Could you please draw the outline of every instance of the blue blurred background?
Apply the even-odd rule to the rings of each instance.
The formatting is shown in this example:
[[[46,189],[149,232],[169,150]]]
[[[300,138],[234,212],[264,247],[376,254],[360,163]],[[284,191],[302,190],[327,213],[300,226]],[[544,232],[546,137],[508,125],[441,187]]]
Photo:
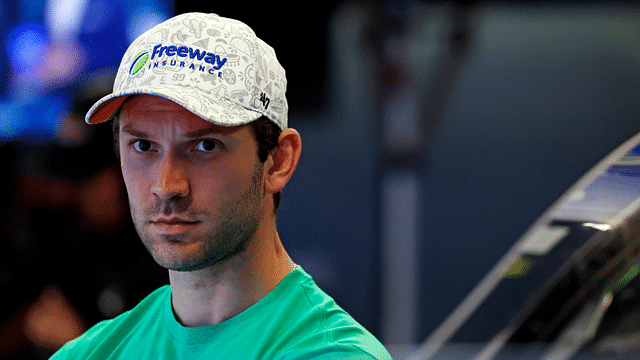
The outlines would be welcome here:
[[[591,166],[640,129],[640,7],[633,2],[331,1],[277,6],[270,2],[226,4],[162,0],[0,0],[0,178],[2,182],[0,221],[0,358],[44,359],[62,343],[96,322],[127,310],[168,278],[147,255],[130,224],[125,192],[111,144],[110,125],[85,126],[82,118],[92,103],[109,92],[118,63],[128,44],[146,29],[176,14],[192,11],[213,12],[247,22],[275,50],[289,77],[290,125],[301,133],[304,145],[300,166],[285,190],[278,221],[281,236],[288,251],[334,299],[401,358],[434,330],[539,215]]]

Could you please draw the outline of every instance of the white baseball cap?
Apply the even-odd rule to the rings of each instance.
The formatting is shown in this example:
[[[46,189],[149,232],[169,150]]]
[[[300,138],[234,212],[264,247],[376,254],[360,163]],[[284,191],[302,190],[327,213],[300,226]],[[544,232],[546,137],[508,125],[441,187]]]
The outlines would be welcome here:
[[[285,70],[278,61],[273,48],[257,37],[251,28],[239,21],[212,14],[186,13],[169,19],[140,35],[129,47],[123,57],[115,79],[112,93],[98,101],[86,114],[86,123],[95,124],[110,120],[128,96],[135,94],[146,94],[158,96],[171,100],[212,123],[228,126],[244,125],[265,116],[283,129],[287,129],[288,117],[288,104],[285,96],[286,88]]]

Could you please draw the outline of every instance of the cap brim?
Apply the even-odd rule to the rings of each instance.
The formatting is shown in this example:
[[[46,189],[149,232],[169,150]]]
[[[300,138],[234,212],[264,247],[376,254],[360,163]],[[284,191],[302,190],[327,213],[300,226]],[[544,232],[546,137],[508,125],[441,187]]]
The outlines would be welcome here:
[[[256,120],[263,115],[259,112],[251,110],[211,93],[204,93],[201,89],[171,85],[166,85],[161,88],[153,87],[132,88],[121,92],[115,92],[104,97],[94,104],[85,117],[85,121],[89,124],[97,124],[111,120],[113,116],[120,108],[128,96],[135,95],[147,95],[158,96],[173,101],[191,112],[212,123],[225,126],[237,126],[244,125]]]

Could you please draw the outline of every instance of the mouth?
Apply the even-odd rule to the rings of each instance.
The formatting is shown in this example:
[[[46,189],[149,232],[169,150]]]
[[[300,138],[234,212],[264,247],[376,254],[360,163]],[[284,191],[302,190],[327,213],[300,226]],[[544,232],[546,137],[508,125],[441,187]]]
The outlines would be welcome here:
[[[190,230],[198,224],[199,224],[199,221],[191,221],[180,219],[158,219],[150,222],[151,227],[161,234],[174,235],[181,234],[186,232]]]

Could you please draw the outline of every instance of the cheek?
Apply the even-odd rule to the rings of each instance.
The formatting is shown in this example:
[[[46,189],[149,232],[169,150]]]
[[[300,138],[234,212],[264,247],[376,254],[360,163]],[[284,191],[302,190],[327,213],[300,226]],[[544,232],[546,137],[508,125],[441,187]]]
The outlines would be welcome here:
[[[147,186],[148,177],[142,176],[141,177],[140,172],[132,171],[126,166],[121,166],[122,173],[127,192],[130,202],[137,202],[143,194],[145,186]]]
[[[228,166],[226,167],[222,166],[215,169],[199,169],[193,172],[190,181],[192,195],[196,203],[203,205],[207,204],[211,205],[226,204],[236,202],[238,197],[245,193],[247,189],[253,187],[253,174],[250,174],[240,169]]]
[[[191,195],[196,202],[203,205],[209,203],[214,203],[222,201],[232,193],[232,188],[237,179],[229,179],[229,176],[226,172],[218,170],[210,170],[208,171],[192,171],[190,181],[189,180]]]

